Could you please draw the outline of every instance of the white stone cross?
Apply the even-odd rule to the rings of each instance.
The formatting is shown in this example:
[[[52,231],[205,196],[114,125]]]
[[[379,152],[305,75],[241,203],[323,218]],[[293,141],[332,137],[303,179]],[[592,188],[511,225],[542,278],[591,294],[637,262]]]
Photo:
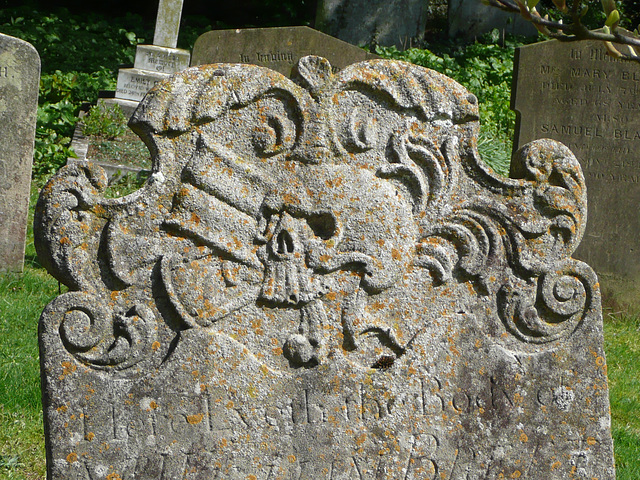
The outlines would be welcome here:
[[[160,0],[158,10],[153,44],[160,46],[172,48],[176,49],[183,3],[184,0]]]

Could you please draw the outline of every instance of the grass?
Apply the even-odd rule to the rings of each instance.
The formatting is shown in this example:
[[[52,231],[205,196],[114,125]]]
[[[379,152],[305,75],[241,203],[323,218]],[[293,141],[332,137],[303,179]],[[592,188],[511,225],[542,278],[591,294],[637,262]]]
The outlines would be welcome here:
[[[45,471],[44,452],[44,444],[37,341],[37,321],[44,306],[58,294],[58,283],[41,268],[28,263],[23,274],[8,274],[0,277],[0,456],[0,479],[37,479],[44,478]]]
[[[617,480],[636,480],[640,478],[640,323],[640,316],[629,316],[623,313],[607,315],[605,322],[605,350],[607,357],[612,419],[612,429],[617,467]]]

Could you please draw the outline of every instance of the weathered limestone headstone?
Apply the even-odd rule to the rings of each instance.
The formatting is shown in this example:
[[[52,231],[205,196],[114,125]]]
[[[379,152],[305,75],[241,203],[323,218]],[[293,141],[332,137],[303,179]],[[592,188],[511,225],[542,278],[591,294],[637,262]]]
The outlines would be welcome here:
[[[153,152],[154,173],[140,191],[120,199],[104,199],[105,174],[93,165],[64,167],[43,189],[36,211],[36,247],[48,270],[71,289],[47,305],[39,322],[49,479],[440,479],[445,478],[614,479],[614,472],[599,287],[591,267],[571,257],[584,231],[587,210],[584,180],[578,162],[566,147],[549,139],[528,144],[515,156],[517,179],[498,177],[485,167],[477,154],[478,107],[476,98],[449,78],[418,66],[386,60],[357,63],[333,75],[328,61],[308,56],[299,61],[297,83],[263,66],[219,64],[189,69],[156,86],[143,101],[130,122]]]
[[[582,42],[570,45],[550,41],[519,48],[516,55],[512,107],[518,113],[515,140],[515,145],[520,146],[539,138],[550,138],[563,142],[574,152],[584,171],[589,199],[589,216],[584,240],[575,255],[591,265],[599,272],[621,276],[640,283],[640,217],[638,213],[640,202],[640,108],[640,66],[631,62],[622,62],[607,55],[604,46],[597,42]]]
[[[252,64],[269,68],[290,77],[299,59],[308,55],[317,55],[326,58],[330,61],[334,71],[344,68],[348,65],[369,59],[380,58],[360,48],[307,27],[299,26],[295,27],[286,27],[222,30],[209,31],[199,37],[194,44],[191,66],[218,63],[237,63]]]
[[[174,73],[189,67],[190,53],[186,50],[176,48],[182,10],[183,0],[160,0],[156,23],[153,45],[137,45],[134,68],[125,68],[119,70],[116,93],[116,102],[128,109],[133,108],[156,83]]]
[[[471,40],[495,29],[514,35],[537,36],[538,32],[532,24],[519,16],[505,12],[485,4],[479,0],[449,0],[449,8],[448,12],[449,22],[449,36]]]
[[[387,46],[395,45],[399,48],[409,48],[413,40],[422,40],[431,12],[428,2],[421,0],[319,0],[317,10],[316,25],[319,30],[354,45],[367,45],[373,42]]]
[[[16,38],[0,34],[0,119],[2,124],[0,134],[0,272],[15,271],[21,272],[23,268],[33,154],[40,73],[40,58],[34,47],[28,43]]]

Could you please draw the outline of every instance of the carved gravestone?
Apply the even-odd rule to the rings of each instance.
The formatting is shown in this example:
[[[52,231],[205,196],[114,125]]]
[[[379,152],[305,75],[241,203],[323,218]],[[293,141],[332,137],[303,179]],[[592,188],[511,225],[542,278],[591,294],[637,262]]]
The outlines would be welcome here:
[[[0,272],[15,271],[21,272],[23,268],[30,188],[31,172],[35,134],[38,92],[40,73],[40,58],[34,47],[23,40],[0,34],[0,119],[2,124],[0,134]]]
[[[183,70],[189,66],[190,54],[187,50],[176,48],[178,39],[180,23],[182,14],[183,0],[159,0],[154,36],[153,45],[137,45],[133,68],[119,68],[115,98],[105,100],[106,104],[118,103],[128,117],[138,105],[137,104],[158,81],[168,77],[173,73]]]
[[[334,71],[354,63],[379,57],[360,48],[305,26],[285,27],[220,30],[215,30],[204,33],[195,41],[191,62],[192,66],[216,63],[239,63],[259,65],[279,72],[286,76],[290,76],[300,58],[309,55],[317,55],[322,56],[330,61]]]
[[[71,289],[48,304],[39,322],[49,479],[359,479],[524,478],[528,479],[615,478],[598,280],[589,266],[571,257],[584,231],[586,212],[585,182],[576,159],[566,147],[548,139],[527,145],[515,156],[517,179],[498,178],[477,157],[478,107],[476,98],[449,78],[421,67],[395,61],[372,61],[351,65],[334,76],[326,59],[305,56],[298,64],[296,82],[258,65],[220,64],[188,69],[157,85],[143,101],[130,122],[153,152],[154,173],[140,191],[119,199],[104,199],[105,174],[93,165],[66,166],[44,187],[36,211],[37,250],[48,270]]]
[[[518,48],[516,55],[512,107],[517,113],[515,144],[520,146],[539,138],[550,138],[563,142],[574,152],[584,171],[589,199],[589,217],[584,240],[575,255],[591,265],[600,273],[613,274],[637,282],[640,290],[640,217],[637,213],[640,201],[640,125],[638,94],[640,90],[640,65],[633,62],[624,62],[607,55],[605,47],[599,42],[582,42],[569,46],[555,40]]]

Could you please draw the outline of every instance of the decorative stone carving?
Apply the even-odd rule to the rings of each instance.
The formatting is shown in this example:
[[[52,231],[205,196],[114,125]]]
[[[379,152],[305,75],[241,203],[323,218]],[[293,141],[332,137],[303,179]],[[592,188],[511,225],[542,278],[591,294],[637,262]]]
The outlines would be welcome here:
[[[104,199],[105,174],[93,164],[76,164],[63,168],[42,190],[36,213],[36,247],[48,271],[71,289],[48,305],[39,321],[49,478],[327,479],[544,478],[614,478],[613,459],[599,289],[596,276],[587,265],[570,258],[583,234],[587,211],[584,179],[576,159],[566,147],[548,139],[527,144],[515,157],[517,179],[499,178],[477,155],[478,107],[476,98],[448,77],[407,63],[380,60],[354,64],[334,75],[327,60],[311,56],[299,61],[295,82],[274,71],[251,65],[218,64],[188,69],[157,85],[142,102],[129,123],[151,149],[155,172],[141,190],[120,199]]]

